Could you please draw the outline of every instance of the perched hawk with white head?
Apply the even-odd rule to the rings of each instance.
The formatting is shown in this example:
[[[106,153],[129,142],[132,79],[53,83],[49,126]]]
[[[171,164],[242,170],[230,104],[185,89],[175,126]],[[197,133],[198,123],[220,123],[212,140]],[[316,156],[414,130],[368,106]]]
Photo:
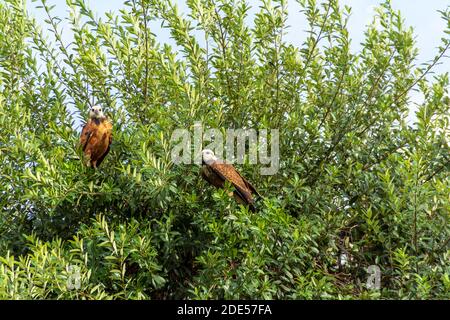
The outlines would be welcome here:
[[[256,209],[254,205],[254,201],[253,194],[260,195],[256,190],[232,165],[219,160],[214,154],[212,150],[206,149],[202,151],[202,162],[201,175],[206,181],[217,188],[223,188],[226,180],[228,181],[233,185],[235,189],[233,193],[235,199],[238,203],[249,206],[249,209],[254,212]]]
[[[82,148],[86,163],[90,167],[97,168],[102,162],[108,153],[112,142],[112,124],[103,113],[101,106],[92,106],[89,112],[89,120],[83,128],[81,134],[80,141],[80,145]]]

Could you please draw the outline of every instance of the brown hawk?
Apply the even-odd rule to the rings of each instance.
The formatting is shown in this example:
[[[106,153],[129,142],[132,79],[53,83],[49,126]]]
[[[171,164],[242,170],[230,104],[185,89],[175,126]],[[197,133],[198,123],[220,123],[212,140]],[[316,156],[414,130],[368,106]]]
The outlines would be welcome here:
[[[253,194],[260,195],[256,190],[232,165],[219,160],[210,149],[206,149],[202,151],[202,162],[201,175],[206,181],[217,188],[223,188],[226,180],[228,181],[233,185],[235,189],[233,193],[235,199],[238,203],[249,206],[249,209],[254,212],[256,209],[254,205],[254,201]]]
[[[87,166],[90,167],[97,168],[102,162],[109,152],[112,141],[112,124],[103,113],[101,106],[93,106],[89,112],[89,120],[83,128],[81,133],[80,142]]]

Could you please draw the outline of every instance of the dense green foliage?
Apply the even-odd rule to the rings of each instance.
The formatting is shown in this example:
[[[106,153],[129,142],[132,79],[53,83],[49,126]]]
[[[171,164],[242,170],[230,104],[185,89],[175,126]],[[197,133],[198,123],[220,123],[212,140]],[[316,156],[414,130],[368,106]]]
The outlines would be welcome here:
[[[48,39],[29,15],[22,0],[0,1],[0,299],[99,299],[246,298],[283,299],[450,298],[450,226],[449,79],[447,74],[430,76],[435,64],[444,61],[450,41],[450,10],[440,12],[447,25],[435,59],[425,65],[418,65],[413,30],[404,25],[399,12],[392,10],[389,0],[381,4],[366,31],[361,51],[351,52],[347,23],[351,9],[339,7],[338,1],[299,0],[290,10],[309,23],[309,33],[300,48],[285,42],[287,11],[287,0],[262,0],[255,16],[249,14],[249,6],[242,0],[187,0],[190,15],[182,15],[169,0],[128,0],[120,14],[98,18],[82,0],[67,0],[74,42],[65,42],[59,19],[52,15],[52,9],[43,0],[41,9],[48,14],[47,26],[52,36]],[[192,128],[196,120],[211,128],[280,129],[280,170],[275,176],[260,176],[259,165],[237,166],[263,194],[255,214],[236,204],[224,191],[213,189],[200,178],[198,165],[173,165],[170,156],[172,132],[178,128]],[[91,101],[102,104],[114,123],[114,139],[110,153],[97,171],[82,166],[77,148],[80,119],[85,119]],[[382,274],[380,290],[366,289],[367,266],[379,265]],[[406,123],[413,89],[425,96],[417,110],[414,125]],[[160,43],[152,27],[162,23],[176,43],[176,47]],[[80,274],[80,288],[67,286],[75,266]]]

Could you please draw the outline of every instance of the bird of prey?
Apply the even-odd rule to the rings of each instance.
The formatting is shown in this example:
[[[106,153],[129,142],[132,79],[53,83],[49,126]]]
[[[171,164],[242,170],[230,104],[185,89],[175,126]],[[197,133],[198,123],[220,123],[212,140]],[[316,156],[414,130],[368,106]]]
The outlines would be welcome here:
[[[102,162],[108,153],[112,142],[112,125],[105,115],[103,114],[101,106],[96,105],[91,108],[89,112],[89,120],[83,128],[81,133],[80,142],[87,166],[90,167],[97,168]]]
[[[204,149],[202,152],[202,162],[201,175],[206,181],[217,188],[223,188],[226,180],[233,185],[235,189],[233,193],[235,199],[238,203],[249,206],[249,209],[254,212],[256,209],[254,205],[254,201],[253,194],[260,195],[256,190],[233,166],[218,159],[214,154],[212,150]]]

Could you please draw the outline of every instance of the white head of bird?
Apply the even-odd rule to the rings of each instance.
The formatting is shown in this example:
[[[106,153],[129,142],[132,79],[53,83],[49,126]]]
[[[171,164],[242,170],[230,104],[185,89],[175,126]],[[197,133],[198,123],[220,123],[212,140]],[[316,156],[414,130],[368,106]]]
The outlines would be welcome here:
[[[98,119],[105,118],[104,113],[103,115],[102,107],[98,105],[96,105],[92,107],[89,112],[89,117],[92,119]]]
[[[216,161],[219,159],[213,154],[215,153],[211,150],[209,149],[206,149],[202,150],[202,159],[204,163],[209,164],[212,162]]]

